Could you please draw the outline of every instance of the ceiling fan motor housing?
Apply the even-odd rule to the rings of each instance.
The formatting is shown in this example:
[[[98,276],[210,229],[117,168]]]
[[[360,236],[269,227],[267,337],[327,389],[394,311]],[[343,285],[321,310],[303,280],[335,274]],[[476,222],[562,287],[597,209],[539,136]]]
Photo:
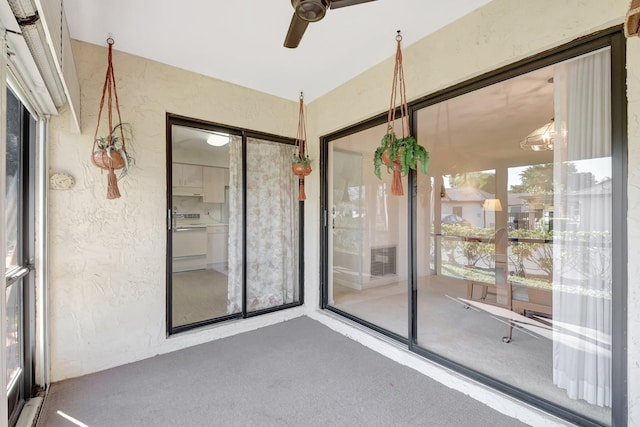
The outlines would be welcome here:
[[[295,8],[295,12],[300,19],[310,22],[315,22],[321,20],[325,15],[326,11],[330,5],[330,0],[292,0],[292,4]]]

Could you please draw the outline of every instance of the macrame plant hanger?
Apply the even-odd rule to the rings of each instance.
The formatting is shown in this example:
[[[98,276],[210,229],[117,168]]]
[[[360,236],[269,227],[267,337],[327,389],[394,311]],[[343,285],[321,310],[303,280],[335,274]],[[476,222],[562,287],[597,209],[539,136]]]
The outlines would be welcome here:
[[[409,135],[409,117],[403,68],[401,45],[402,37],[398,29],[396,38],[397,46],[393,79],[387,125],[387,132],[393,136],[395,135],[394,129],[396,116],[398,93],[400,98],[400,117],[402,132],[402,139]],[[393,175],[391,191],[392,195],[403,195],[403,190],[401,178],[400,153],[393,163]],[[383,161],[389,166],[391,166],[391,159],[387,156]]]
[[[640,0],[631,0],[628,12],[627,11],[624,27],[624,33],[627,38],[640,35]]]
[[[122,157],[127,155],[125,137],[123,129],[116,86],[116,82],[112,60],[112,49],[114,42],[114,38],[110,37],[107,39],[108,49],[108,64],[98,114],[93,146],[92,159],[93,163],[100,168],[108,171],[108,176],[107,199],[121,198],[116,177],[114,170],[122,169],[125,165],[126,160]],[[107,99],[107,111],[109,131],[109,136],[103,139],[104,147],[98,147],[98,135],[105,98]],[[120,143],[122,154],[116,149],[116,143],[117,137],[114,133],[113,120],[113,105],[114,101],[117,114]]]
[[[302,201],[306,200],[306,196],[304,186],[304,178],[312,172],[307,150],[306,133],[304,110],[304,97],[301,91],[299,102],[299,117],[296,141],[296,153],[294,157],[295,160],[292,165],[292,170],[295,175],[299,177],[299,200]]]

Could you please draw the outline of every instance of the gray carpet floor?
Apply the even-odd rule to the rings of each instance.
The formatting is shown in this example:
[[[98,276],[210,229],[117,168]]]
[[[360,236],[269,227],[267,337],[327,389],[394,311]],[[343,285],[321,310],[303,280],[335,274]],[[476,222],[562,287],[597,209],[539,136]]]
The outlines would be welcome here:
[[[518,426],[523,424],[498,412],[407,367],[400,365],[306,317],[297,319],[89,375],[56,383],[51,386],[38,422],[40,427],[75,426],[63,414],[91,427],[134,426],[454,426]]]
[[[173,273],[172,292],[172,314],[173,326],[180,326],[227,315],[228,276],[222,272],[212,269]]]
[[[484,310],[464,309],[463,305],[445,296],[466,298],[466,283],[434,276],[426,276],[419,279],[418,288],[418,316],[417,333],[418,345],[484,374],[515,386],[521,389],[606,424],[610,423],[612,410],[591,405],[583,400],[570,399],[565,390],[556,387],[552,380],[552,341],[537,335],[527,334],[522,330],[514,329],[512,342],[506,345],[501,338],[507,334],[508,326],[502,321]],[[406,337],[407,333],[407,298],[406,284],[402,283],[356,291],[334,285],[334,306],[344,311]]]

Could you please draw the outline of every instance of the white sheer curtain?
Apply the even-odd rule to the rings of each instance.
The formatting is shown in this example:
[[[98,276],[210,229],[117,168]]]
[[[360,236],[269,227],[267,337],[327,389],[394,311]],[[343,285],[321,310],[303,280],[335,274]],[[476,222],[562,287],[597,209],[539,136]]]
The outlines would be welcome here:
[[[554,215],[553,320],[554,324],[553,357],[553,383],[565,390],[570,398],[584,400],[594,405],[606,407],[611,406],[611,246],[611,181],[605,177],[611,177],[610,51],[606,49],[557,65],[554,76],[555,116],[556,135],[554,149]]]
[[[246,151],[247,159],[247,200],[246,205],[247,249],[246,253],[247,311],[254,311],[294,302],[299,300],[298,289],[298,182],[291,169],[291,163],[294,147],[289,145],[248,138]],[[242,307],[242,216],[236,213],[242,212],[241,153],[241,143],[232,141],[230,157],[230,217],[228,313],[239,312]]]

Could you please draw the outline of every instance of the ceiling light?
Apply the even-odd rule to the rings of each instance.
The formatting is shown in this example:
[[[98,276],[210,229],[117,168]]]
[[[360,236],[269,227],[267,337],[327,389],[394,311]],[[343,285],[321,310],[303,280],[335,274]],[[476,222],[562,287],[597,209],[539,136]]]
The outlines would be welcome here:
[[[228,144],[230,139],[228,134],[215,133],[211,133],[208,137],[206,141],[208,145],[219,147]]]
[[[538,151],[553,150],[555,135],[555,127],[553,118],[550,122],[530,133],[524,140],[520,142],[520,147],[525,150]]]

